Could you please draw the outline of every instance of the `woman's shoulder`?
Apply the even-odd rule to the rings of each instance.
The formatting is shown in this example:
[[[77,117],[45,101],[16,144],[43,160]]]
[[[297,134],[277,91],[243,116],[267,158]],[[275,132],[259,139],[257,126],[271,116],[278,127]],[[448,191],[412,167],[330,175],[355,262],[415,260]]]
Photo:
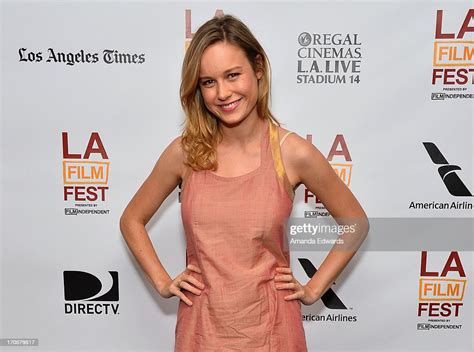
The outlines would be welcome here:
[[[296,134],[292,131],[287,129],[280,126],[278,126],[279,138],[279,142],[281,146],[283,138],[285,138],[285,140],[292,134]]]
[[[286,146],[285,149],[292,149],[292,151],[300,151],[301,149],[305,149],[313,145],[304,138],[300,136],[297,132],[287,129],[283,127],[279,126],[278,128],[279,134],[279,142],[281,147]]]
[[[171,140],[171,141],[160,156],[160,159],[162,159],[164,164],[182,179],[186,169],[185,162],[185,153],[182,146],[182,136],[180,135]]]
[[[295,165],[299,164],[303,164],[314,155],[314,151],[318,149],[310,142],[305,138],[301,136],[296,132],[279,126],[279,136],[280,146],[283,158],[289,163]]]

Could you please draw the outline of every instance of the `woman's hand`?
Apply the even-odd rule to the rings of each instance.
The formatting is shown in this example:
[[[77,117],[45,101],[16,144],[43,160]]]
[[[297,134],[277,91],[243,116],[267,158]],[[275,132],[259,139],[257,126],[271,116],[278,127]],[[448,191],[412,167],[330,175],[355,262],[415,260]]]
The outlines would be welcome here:
[[[181,300],[190,306],[193,304],[186,296],[181,290],[184,289],[196,295],[200,295],[205,286],[202,282],[199,281],[191,275],[191,272],[195,272],[201,274],[201,270],[197,267],[191,264],[189,264],[185,270],[174,279],[167,282],[164,286],[159,293],[162,297],[167,298],[174,296],[178,296]]]
[[[276,282],[276,288],[279,290],[293,290],[296,292],[288,296],[284,296],[285,300],[290,300],[299,299],[302,303],[306,305],[310,305],[317,301],[321,297],[318,297],[316,293],[306,285],[302,285],[293,277],[292,273],[291,268],[287,267],[277,267],[276,270],[280,275],[276,275],[274,278]]]

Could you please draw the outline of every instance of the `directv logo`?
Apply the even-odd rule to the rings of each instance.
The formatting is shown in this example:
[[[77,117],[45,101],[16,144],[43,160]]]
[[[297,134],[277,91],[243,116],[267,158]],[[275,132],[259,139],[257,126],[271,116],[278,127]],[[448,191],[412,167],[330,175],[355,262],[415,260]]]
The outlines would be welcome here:
[[[103,315],[115,315],[119,314],[119,283],[117,271],[108,271],[108,275],[100,277],[84,271],[63,271],[64,284],[65,314]]]

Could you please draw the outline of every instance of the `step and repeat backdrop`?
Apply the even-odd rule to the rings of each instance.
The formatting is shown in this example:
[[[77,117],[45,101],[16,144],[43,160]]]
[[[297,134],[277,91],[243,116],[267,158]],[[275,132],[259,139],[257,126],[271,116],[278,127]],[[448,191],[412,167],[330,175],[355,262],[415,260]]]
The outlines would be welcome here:
[[[473,351],[473,189],[474,7],[472,1],[455,1],[171,2],[2,1],[1,10],[1,351],[173,351],[178,298],[163,299],[153,288],[128,249],[118,227],[123,209],[152,169],[163,150],[180,133],[184,118],[179,101],[180,68],[185,51],[199,25],[218,14],[233,14],[245,22],[266,49],[272,68],[272,110],[283,126],[312,142],[324,155],[366,210],[372,226],[364,245],[322,299],[311,306],[301,306],[309,351]],[[170,276],[175,277],[185,268],[185,237],[181,221],[178,186],[146,226],[155,248]],[[294,275],[303,284],[317,271],[327,252],[289,232],[288,238]],[[303,186],[298,187],[291,219],[332,222],[331,216],[317,197]]]

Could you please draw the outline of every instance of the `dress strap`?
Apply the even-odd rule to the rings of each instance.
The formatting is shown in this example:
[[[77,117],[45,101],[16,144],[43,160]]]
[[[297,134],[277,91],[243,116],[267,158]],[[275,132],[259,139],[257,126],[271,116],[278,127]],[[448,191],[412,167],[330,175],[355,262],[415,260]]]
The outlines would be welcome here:
[[[278,126],[274,122],[270,120],[269,122],[270,144],[270,148],[273,156],[274,168],[279,179],[289,196],[293,200],[294,198],[294,191],[289,181],[286,173],[281,155],[281,152],[279,140],[279,131]],[[282,140],[282,143],[289,134],[294,132],[288,132]]]
[[[284,142],[288,135],[289,135],[295,132],[289,131],[288,131],[281,140],[280,143],[280,147],[282,146]]]

